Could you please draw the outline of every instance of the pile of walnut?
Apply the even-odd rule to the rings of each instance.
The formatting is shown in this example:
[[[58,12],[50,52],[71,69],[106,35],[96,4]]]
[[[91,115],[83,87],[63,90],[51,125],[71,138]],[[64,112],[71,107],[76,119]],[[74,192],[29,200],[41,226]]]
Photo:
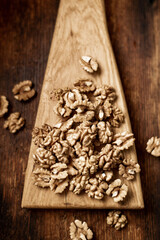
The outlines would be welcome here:
[[[54,111],[65,120],[52,127],[46,124],[39,128],[34,128],[32,136],[37,149],[33,156],[35,163],[34,172],[35,185],[44,188],[48,187],[56,193],[61,193],[67,188],[75,194],[80,194],[83,190],[89,197],[101,200],[106,195],[111,196],[115,202],[123,201],[127,194],[128,190],[128,186],[119,179],[112,180],[113,176],[113,170],[118,169],[119,174],[128,180],[132,180],[136,173],[140,171],[140,165],[131,159],[125,159],[123,155],[123,150],[126,150],[133,145],[134,141],[133,134],[124,132],[115,134],[113,129],[120,126],[124,119],[123,113],[114,104],[116,97],[115,90],[111,87],[106,85],[98,87],[95,86],[92,80],[80,80],[74,83],[74,89],[59,89],[54,91],[54,95],[58,101]]]

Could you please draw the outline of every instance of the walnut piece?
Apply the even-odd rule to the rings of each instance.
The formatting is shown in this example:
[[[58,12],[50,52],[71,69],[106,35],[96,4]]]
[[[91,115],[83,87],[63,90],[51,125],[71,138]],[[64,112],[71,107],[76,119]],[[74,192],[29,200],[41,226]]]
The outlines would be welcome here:
[[[131,159],[124,159],[122,163],[122,164],[119,165],[119,175],[120,175],[128,180],[130,180],[134,179],[136,173],[139,173],[141,171],[140,166],[138,163]]]
[[[86,222],[79,221],[81,220],[76,219],[75,221],[70,224],[70,238],[73,240],[89,240],[93,238],[93,233],[91,229],[89,228],[88,227],[88,226]]]
[[[19,101],[26,101],[31,98],[35,95],[35,90],[30,88],[32,87],[32,82],[30,80],[26,80],[24,81],[23,81],[17,84],[13,87],[12,91],[14,95],[14,98]]]
[[[82,79],[78,80],[78,81],[74,83],[75,88],[76,88],[81,92],[93,92],[95,89],[95,85],[94,85],[92,80],[88,79]]]
[[[159,138],[156,136],[157,137],[153,137],[148,140],[146,149],[148,153],[152,153],[150,154],[156,157],[160,157],[160,138]]]
[[[25,122],[24,118],[20,117],[20,113],[18,112],[17,112],[10,114],[10,115],[7,120],[6,120],[4,124],[4,128],[9,128],[9,130],[11,133],[15,133],[16,132],[21,128],[22,128],[25,123]]]
[[[123,201],[127,194],[128,190],[128,186],[124,184],[123,185],[120,179],[116,179],[116,180],[112,182],[109,186],[108,190],[106,192],[107,195],[112,196],[112,197],[115,203],[116,202]]]
[[[133,135],[132,133],[122,132],[124,133],[119,133],[114,136],[114,137],[113,145],[117,146],[115,147],[122,151],[129,148],[130,147],[134,144],[135,138],[134,140]]]
[[[5,96],[0,96],[0,117],[3,117],[5,113],[9,112],[8,111],[8,107],[9,103]]]
[[[106,181],[100,180],[99,176],[97,174],[95,178],[91,178],[86,182],[85,191],[88,195],[89,197],[94,198],[99,200],[103,198],[107,189],[108,189],[108,185]]]
[[[48,168],[53,165],[56,161],[56,157],[52,154],[52,152],[41,147],[42,148],[38,148],[36,151],[36,154],[33,155],[33,160],[34,158],[35,163],[39,164],[40,166],[44,168]]]
[[[117,230],[119,230],[123,228],[124,228],[127,223],[128,222],[126,217],[125,215],[120,212],[122,211],[110,211],[107,216],[107,224],[111,226],[112,227],[113,227]]]
[[[79,62],[84,70],[90,73],[96,72],[98,69],[98,62],[97,64],[96,60],[89,56],[82,56],[80,60],[79,61]]]

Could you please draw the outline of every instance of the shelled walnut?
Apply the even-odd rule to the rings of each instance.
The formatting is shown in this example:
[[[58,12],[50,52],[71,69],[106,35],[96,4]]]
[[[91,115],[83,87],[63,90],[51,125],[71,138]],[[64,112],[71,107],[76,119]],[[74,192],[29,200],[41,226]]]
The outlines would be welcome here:
[[[84,70],[90,73],[96,72],[98,69],[98,62],[97,64],[96,60],[89,56],[82,56],[79,61],[79,62]]]
[[[8,107],[9,103],[6,97],[4,96],[0,96],[0,117],[3,117],[5,113],[9,112],[8,111]]]
[[[136,173],[139,173],[141,169],[140,170],[140,165],[138,163],[131,159],[124,159],[122,163],[122,164],[119,165],[119,175],[120,175],[128,180],[130,180],[134,179]]]
[[[126,216],[119,211],[111,211],[108,213],[107,220],[107,224],[111,226],[112,227],[113,227],[117,230],[119,230],[123,228],[124,228],[128,221],[127,220]]]
[[[113,104],[116,99],[116,92],[112,87],[105,85],[96,87],[93,80],[88,80],[82,79],[74,83],[74,88],[58,89],[53,91],[58,102],[56,108],[56,112],[64,121],[59,121],[55,126],[44,125],[40,128],[34,128],[33,135],[33,140],[38,149],[33,158],[35,162],[34,169],[42,169],[37,172],[33,172],[35,176],[35,182],[37,186],[48,187],[56,193],[62,192],[67,189],[75,194],[79,194],[84,191],[88,196],[99,200],[110,195],[115,202],[123,201],[127,193],[128,189],[127,185],[123,184],[119,178],[111,183],[110,182],[116,170],[121,169],[119,173],[124,176],[126,176],[121,170],[125,167],[124,171],[128,171],[128,167],[132,164],[132,168],[127,175],[127,179],[130,179],[133,171],[138,172],[138,165],[131,163],[127,164],[129,160],[124,160],[123,151],[131,147],[134,143],[133,133],[119,132],[113,127],[119,127],[124,119],[123,113]],[[49,171],[42,174],[42,170]]]
[[[102,180],[101,178],[101,180],[97,177],[100,177],[99,176],[92,178],[91,178],[86,182],[85,191],[88,195],[89,197],[94,198],[100,200],[104,197],[105,193],[108,188],[108,186],[107,182]]]
[[[18,112],[17,112],[10,114],[10,115],[7,120],[6,120],[4,124],[4,128],[9,128],[9,130],[11,133],[15,133],[16,132],[21,128],[22,128],[25,123],[25,122],[24,118],[20,117],[20,113]]]
[[[92,80],[88,79],[81,79],[77,81],[74,83],[75,88],[79,90],[81,92],[93,92],[95,90],[95,86]]]
[[[93,237],[93,233],[91,229],[89,228],[88,227],[87,223],[85,222],[79,221],[81,220],[76,219],[75,221],[70,224],[70,238],[73,240],[91,240]]]
[[[148,153],[152,153],[150,154],[156,157],[159,157],[160,155],[160,137],[159,139],[156,135],[156,137],[153,137],[148,140],[146,149]]]
[[[23,81],[17,84],[13,87],[12,91],[14,95],[14,98],[19,101],[26,101],[31,98],[35,95],[35,90],[30,88],[32,87],[32,82],[30,80],[26,80],[24,81]]]
[[[114,202],[118,202],[123,201],[123,200],[126,196],[128,191],[128,186],[124,184],[123,185],[120,179],[116,179],[116,180],[112,182],[109,186],[109,187],[106,192],[106,194],[112,197],[114,201]]]

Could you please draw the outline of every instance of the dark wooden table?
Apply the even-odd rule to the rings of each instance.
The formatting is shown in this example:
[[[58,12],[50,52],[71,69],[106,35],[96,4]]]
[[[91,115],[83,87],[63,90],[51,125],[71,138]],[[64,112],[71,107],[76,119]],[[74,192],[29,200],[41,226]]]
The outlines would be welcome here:
[[[0,95],[6,95],[10,102],[9,112],[19,111],[26,120],[26,125],[24,129],[15,135],[10,134],[9,131],[3,129],[4,118],[0,118],[0,134],[1,138],[0,145],[0,206],[1,210],[0,223],[0,239],[11,240],[69,240],[69,234],[68,230],[70,222],[76,218],[87,221],[88,225],[93,229],[95,239],[100,240],[108,239],[125,240],[143,240],[160,239],[160,219],[159,215],[160,211],[160,190],[158,185],[160,170],[160,160],[149,155],[145,150],[147,140],[152,136],[160,135],[160,80],[160,1],[155,0],[106,0],[106,13],[111,40],[119,69],[131,119],[132,126],[136,139],[136,144],[139,162],[142,168],[141,175],[145,206],[145,210],[129,211],[124,211],[128,218],[129,224],[125,229],[119,232],[106,226],[106,217],[107,211],[95,210],[31,210],[21,209],[21,201],[24,182],[25,171],[27,163],[31,139],[31,132],[34,125],[45,69],[56,19],[59,2],[58,0],[0,0]],[[34,82],[37,92],[37,96],[31,101],[27,103],[20,103],[14,99],[11,91],[14,84],[26,79],[30,79]]]

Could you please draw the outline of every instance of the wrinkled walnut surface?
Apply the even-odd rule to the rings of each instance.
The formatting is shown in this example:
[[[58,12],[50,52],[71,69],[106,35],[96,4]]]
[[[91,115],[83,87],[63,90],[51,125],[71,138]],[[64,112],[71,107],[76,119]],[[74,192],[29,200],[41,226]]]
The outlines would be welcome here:
[[[22,128],[25,123],[25,122],[24,118],[20,117],[20,113],[18,112],[17,112],[10,114],[10,115],[7,120],[6,120],[4,124],[4,128],[8,128],[11,133],[15,133],[21,128]]]
[[[88,227],[87,223],[85,222],[79,221],[81,220],[76,219],[75,221],[70,224],[70,238],[73,240],[91,240],[93,237],[93,233],[91,229],[89,228]]]
[[[127,223],[127,219],[125,215],[120,212],[122,211],[110,211],[108,214],[107,218],[106,221],[107,219],[107,224],[111,226],[112,227],[113,227],[117,230],[119,230],[123,228],[124,228]]]
[[[124,159],[122,163],[122,164],[119,165],[119,175],[120,175],[128,180],[130,180],[134,179],[136,173],[139,173],[141,171],[140,166],[140,165],[131,159]]]
[[[0,117],[3,117],[5,113],[9,112],[8,111],[8,107],[9,103],[6,98],[5,96],[0,96]]]
[[[17,84],[13,87],[12,91],[14,95],[14,98],[19,101],[26,101],[31,98],[35,95],[35,90],[30,88],[32,87],[32,82],[30,80],[26,80],[24,81],[23,81]]]
[[[148,153],[152,153],[150,154],[156,157],[160,157],[160,138],[159,138],[156,136],[157,137],[153,137],[148,140],[146,149]]]
[[[44,188],[49,188],[55,193],[60,193],[66,190],[72,191],[75,194],[79,194],[84,191],[90,198],[94,198],[100,200],[106,197],[112,197],[115,202],[119,202],[124,200],[128,191],[128,186],[119,179],[115,179],[113,172],[117,169],[121,175],[128,179],[133,176],[132,172],[139,172],[138,165],[132,163],[132,171],[129,171],[129,175],[125,175],[128,168],[128,160],[124,159],[123,150],[127,151],[133,144],[135,140],[132,133],[122,132],[115,133],[114,129],[120,127],[124,120],[123,113],[114,104],[116,97],[115,91],[112,87],[105,85],[96,87],[93,80],[81,80],[74,82],[74,88],[59,89],[53,90],[54,96],[58,102],[54,110],[63,120],[53,126],[45,124],[40,128],[34,128],[32,136],[37,149],[33,156],[35,164],[33,170],[35,185]],[[124,167],[122,172],[122,167]]]

